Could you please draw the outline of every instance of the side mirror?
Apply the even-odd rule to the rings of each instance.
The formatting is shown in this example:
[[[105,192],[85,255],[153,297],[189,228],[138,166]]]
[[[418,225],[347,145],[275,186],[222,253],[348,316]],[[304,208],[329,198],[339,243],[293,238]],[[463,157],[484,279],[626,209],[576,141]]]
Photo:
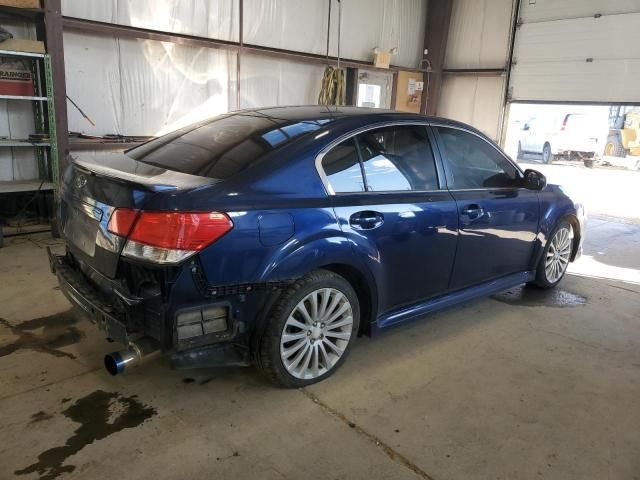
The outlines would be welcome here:
[[[532,190],[540,190],[544,189],[547,184],[546,177],[541,173],[532,169],[528,169],[524,171],[523,187]]]
[[[529,131],[530,129],[530,128],[529,124],[525,124],[522,128],[523,131]]]

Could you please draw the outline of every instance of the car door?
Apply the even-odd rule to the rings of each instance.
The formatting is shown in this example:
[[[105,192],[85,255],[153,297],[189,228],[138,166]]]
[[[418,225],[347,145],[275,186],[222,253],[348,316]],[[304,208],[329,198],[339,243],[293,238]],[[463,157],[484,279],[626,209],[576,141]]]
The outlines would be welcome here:
[[[530,123],[529,151],[535,153],[542,153],[544,144],[548,140],[546,137],[546,131],[544,127],[544,123],[537,120],[537,119],[533,119]]]
[[[378,289],[378,312],[382,314],[400,305],[415,303],[446,291],[455,254],[457,230],[457,213],[456,204],[450,193],[440,186],[436,163],[427,127],[423,125],[403,124],[370,129],[343,141],[329,150],[321,160],[333,206],[341,227],[354,246],[354,252],[375,276]]]
[[[532,133],[532,126],[534,122],[534,119],[530,119],[529,121],[524,124],[521,130],[520,135],[520,142],[522,150],[526,152],[529,152],[533,150]]]
[[[527,122],[526,127],[527,129],[523,131],[522,149],[527,152],[536,153],[542,152],[542,146],[544,142],[542,132],[540,132],[540,124],[534,117]]]
[[[447,180],[447,185],[457,204],[459,219],[459,233],[456,256],[450,286],[454,290],[470,286],[513,273],[526,271],[529,267],[539,223],[539,205],[538,192],[522,188],[522,175],[518,168],[491,142],[478,134],[461,128],[448,126],[434,126]]]

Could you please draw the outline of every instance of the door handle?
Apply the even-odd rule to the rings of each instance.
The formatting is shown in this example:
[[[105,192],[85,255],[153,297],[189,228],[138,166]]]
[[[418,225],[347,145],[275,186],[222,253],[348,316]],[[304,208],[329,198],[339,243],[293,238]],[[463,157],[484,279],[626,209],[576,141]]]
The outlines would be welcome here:
[[[379,227],[384,222],[384,218],[382,214],[378,212],[372,211],[363,211],[354,213],[350,216],[349,223],[353,228],[360,229],[371,229]]]
[[[461,210],[461,214],[467,216],[472,220],[482,217],[485,213],[483,208],[479,205],[475,204],[472,204],[465,207]]]

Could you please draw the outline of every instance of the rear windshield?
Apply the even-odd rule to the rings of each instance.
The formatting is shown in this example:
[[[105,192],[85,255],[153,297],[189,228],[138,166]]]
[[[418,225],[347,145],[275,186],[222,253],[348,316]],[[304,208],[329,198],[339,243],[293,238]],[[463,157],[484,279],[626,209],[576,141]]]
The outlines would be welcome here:
[[[228,115],[220,117],[183,128],[148,142],[127,152],[129,156],[144,163],[184,173],[224,180],[235,175],[274,150],[303,134],[317,130],[330,120],[311,120],[299,121],[252,113]]]

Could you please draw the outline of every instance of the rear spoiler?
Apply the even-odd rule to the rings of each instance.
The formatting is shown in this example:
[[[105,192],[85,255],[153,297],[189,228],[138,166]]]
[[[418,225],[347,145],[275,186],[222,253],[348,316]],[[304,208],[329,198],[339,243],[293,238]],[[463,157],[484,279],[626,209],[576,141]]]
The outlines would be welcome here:
[[[212,185],[220,181],[215,179],[187,174],[140,162],[120,152],[96,152],[91,155],[84,155],[80,157],[71,157],[74,165],[90,174],[108,177],[118,180],[133,183],[146,189],[157,192],[167,191],[187,190]]]

